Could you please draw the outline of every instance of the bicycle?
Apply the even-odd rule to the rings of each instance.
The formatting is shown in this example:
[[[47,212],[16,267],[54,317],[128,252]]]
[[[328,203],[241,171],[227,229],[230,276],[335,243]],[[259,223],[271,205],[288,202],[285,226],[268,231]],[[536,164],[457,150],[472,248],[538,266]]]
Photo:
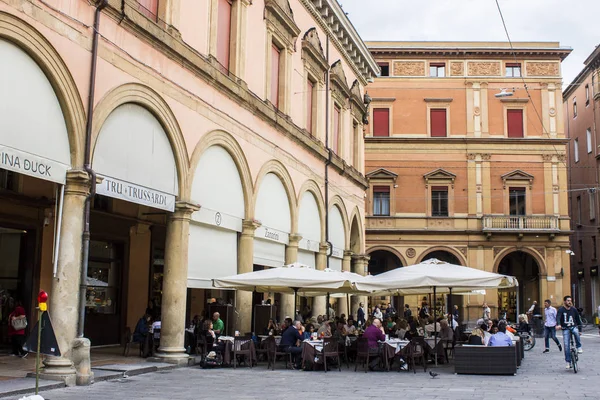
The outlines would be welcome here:
[[[571,366],[575,374],[576,373],[578,372],[578,353],[576,347],[574,336],[572,328],[570,328],[571,333],[570,338],[570,344],[571,362]]]
[[[524,351],[528,351],[532,349],[535,345],[536,341],[535,337],[528,332],[520,332],[518,333],[523,343],[523,349]]]

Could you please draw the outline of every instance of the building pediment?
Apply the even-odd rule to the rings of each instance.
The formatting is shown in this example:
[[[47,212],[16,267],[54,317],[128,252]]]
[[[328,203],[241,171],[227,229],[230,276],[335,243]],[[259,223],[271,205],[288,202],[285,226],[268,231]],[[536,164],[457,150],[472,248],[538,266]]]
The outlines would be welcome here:
[[[424,178],[426,182],[433,180],[439,180],[450,181],[453,183],[456,177],[456,175],[450,172],[443,169],[438,169],[423,175]]]
[[[279,37],[285,41],[287,46],[295,49],[295,41],[301,31],[295,22],[292,10],[288,0],[265,0],[265,18],[267,21],[269,27],[277,33]]]
[[[386,169],[382,168],[375,170],[367,174],[366,175],[367,179],[372,180],[372,179],[383,180],[391,180],[395,181],[397,179],[398,175]]]
[[[319,80],[323,80],[324,73],[328,68],[328,63],[324,53],[318,33],[315,27],[314,27],[307,30],[302,39],[302,57],[308,64],[312,72]]]
[[[364,103],[360,89],[360,85],[357,78],[353,83],[350,89],[351,94],[350,101],[351,109],[356,116],[360,115],[360,119],[362,122],[363,117],[367,111],[367,108]]]
[[[515,170],[513,171],[508,173],[501,176],[502,180],[505,181],[509,180],[514,181],[533,181],[534,178],[535,177],[523,171],[519,170]]]
[[[333,95],[338,98],[338,101],[343,102],[350,97],[350,88],[348,87],[347,80],[343,67],[341,60],[338,60],[331,65],[330,75],[331,77]]]

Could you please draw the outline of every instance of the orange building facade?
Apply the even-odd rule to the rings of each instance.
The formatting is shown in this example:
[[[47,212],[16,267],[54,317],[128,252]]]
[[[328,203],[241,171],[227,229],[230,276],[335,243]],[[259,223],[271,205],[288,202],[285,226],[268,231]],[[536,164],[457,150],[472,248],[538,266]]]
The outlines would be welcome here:
[[[509,318],[527,310],[534,300],[552,299],[555,304],[569,291],[569,228],[566,152],[567,144],[563,127],[561,61],[571,52],[557,43],[515,43],[513,50],[508,43],[463,42],[369,42],[368,46],[383,72],[369,87],[371,123],[367,129],[365,143],[365,171],[369,181],[367,196],[366,225],[367,252],[370,256],[369,273],[373,274],[435,258],[488,271],[516,275],[520,283],[519,289],[505,292],[489,291],[484,295],[453,296],[452,302],[462,307],[461,320],[480,318],[482,302],[487,301],[496,316],[505,310]],[[397,299],[416,309],[421,298]],[[448,299],[438,298],[435,303],[443,310]]]

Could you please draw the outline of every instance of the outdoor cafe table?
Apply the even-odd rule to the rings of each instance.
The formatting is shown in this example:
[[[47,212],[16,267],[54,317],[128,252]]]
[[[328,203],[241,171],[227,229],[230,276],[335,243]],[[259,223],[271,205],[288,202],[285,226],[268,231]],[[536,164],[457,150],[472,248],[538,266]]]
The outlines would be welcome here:
[[[218,339],[219,341],[224,342],[225,346],[223,354],[223,360],[224,364],[231,365],[232,361],[233,353],[234,339],[236,338],[229,336],[220,336]],[[241,349],[245,351],[249,347],[251,352],[250,363],[256,362],[257,358],[254,343],[251,339],[243,345]]]
[[[301,346],[302,350],[302,367],[304,368],[306,360],[311,363],[322,363],[322,360],[316,360],[317,352],[321,352],[323,349],[323,340],[309,340],[307,339],[303,341]]]
[[[383,342],[379,342],[383,345],[382,346],[381,350],[385,368],[389,371],[390,369],[390,362],[409,342],[409,341],[397,339],[389,339]]]

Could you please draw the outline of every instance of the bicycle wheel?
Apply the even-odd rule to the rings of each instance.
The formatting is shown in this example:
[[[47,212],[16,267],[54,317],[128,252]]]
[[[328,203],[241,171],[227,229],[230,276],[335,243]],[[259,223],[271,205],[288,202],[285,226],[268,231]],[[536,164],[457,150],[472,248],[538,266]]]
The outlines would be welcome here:
[[[587,328],[588,324],[588,322],[586,318],[582,317],[581,318],[582,325],[580,325],[584,328]]]
[[[574,373],[577,373],[578,371],[578,363],[577,365],[578,359],[577,350],[574,350],[572,347],[571,352],[571,363]]]
[[[535,338],[531,335],[528,333],[522,333],[521,335],[521,339],[523,342],[523,347],[524,351],[528,351],[532,349],[535,345]]]

